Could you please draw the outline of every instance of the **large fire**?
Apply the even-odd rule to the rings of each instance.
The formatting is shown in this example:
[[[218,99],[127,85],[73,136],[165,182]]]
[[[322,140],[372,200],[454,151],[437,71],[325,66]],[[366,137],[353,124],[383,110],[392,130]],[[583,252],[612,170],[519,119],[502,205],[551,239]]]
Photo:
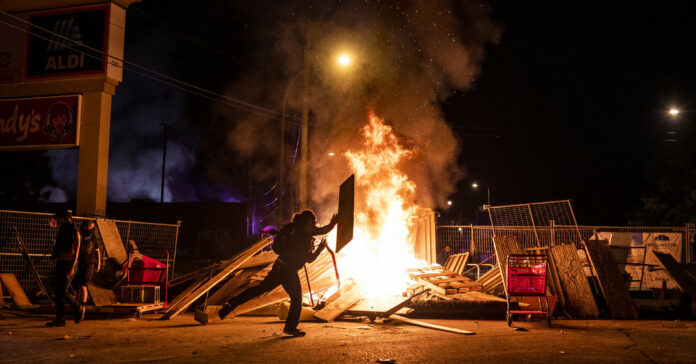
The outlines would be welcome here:
[[[410,229],[419,206],[411,203],[416,187],[400,169],[401,165],[415,153],[402,146],[390,126],[384,124],[383,120],[371,113],[369,117],[369,123],[361,129],[364,144],[360,150],[346,152],[345,156],[356,176],[356,209],[354,239],[338,255],[338,267],[342,280],[349,279],[360,285],[364,298],[375,298],[398,295],[405,291],[411,282],[407,269],[424,265],[415,258]],[[335,245],[335,230],[329,240]]]

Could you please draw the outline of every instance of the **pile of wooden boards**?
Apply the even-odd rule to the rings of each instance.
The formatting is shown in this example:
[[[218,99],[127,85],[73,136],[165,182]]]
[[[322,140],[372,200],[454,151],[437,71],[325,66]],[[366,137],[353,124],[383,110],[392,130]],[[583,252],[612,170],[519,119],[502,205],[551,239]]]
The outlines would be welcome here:
[[[521,249],[515,239],[508,237],[499,237],[494,240],[494,245],[499,264],[475,281],[481,284],[483,293],[498,294],[505,293],[507,257],[511,254],[534,254],[547,256],[547,295],[556,297],[560,309],[570,318],[597,318],[599,314],[599,309],[588,277],[583,268],[582,256],[588,261],[584,264],[589,266],[589,270],[598,287],[597,294],[601,295],[606,303],[611,318],[637,318],[637,312],[628,291],[628,287],[611,255],[607,241],[590,240],[582,242],[581,255],[575,245],[558,245],[549,247],[531,248],[525,251]]]
[[[410,277],[418,283],[410,288],[408,293],[413,294],[430,288],[432,294],[444,299],[447,299],[456,294],[482,290],[481,284],[459,274],[439,266],[431,266],[433,267],[418,268],[410,269]]]

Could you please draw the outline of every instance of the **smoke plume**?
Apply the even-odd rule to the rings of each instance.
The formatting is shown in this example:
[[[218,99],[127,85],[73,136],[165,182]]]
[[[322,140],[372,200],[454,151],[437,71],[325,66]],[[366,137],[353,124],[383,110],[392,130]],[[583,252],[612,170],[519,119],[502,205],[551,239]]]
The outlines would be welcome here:
[[[347,161],[342,156],[344,152],[360,145],[359,129],[367,123],[369,109],[390,124],[406,145],[417,152],[404,168],[417,186],[415,203],[428,207],[442,206],[465,171],[457,164],[460,143],[444,119],[439,105],[455,90],[468,90],[479,75],[486,45],[498,42],[500,29],[490,18],[490,7],[478,2],[412,0],[405,2],[344,1],[329,5],[319,2],[303,6],[288,4],[280,11],[294,16],[286,21],[250,24],[248,37],[259,44],[251,56],[255,58],[254,68],[227,91],[228,95],[280,108],[286,91],[288,109],[298,116],[302,109],[303,68],[309,73],[310,141],[310,196],[311,206],[335,210],[338,185],[350,174]],[[241,157],[255,159],[258,180],[278,180],[277,166],[280,129],[278,120],[253,117],[236,117],[229,114],[220,116],[231,120],[227,142]],[[297,119],[287,125],[286,156],[294,153]],[[347,69],[338,69],[335,56],[339,51],[350,53],[355,62]],[[296,166],[290,173],[291,180],[296,177]],[[289,157],[284,163],[291,165]],[[309,66],[305,68],[305,56]]]

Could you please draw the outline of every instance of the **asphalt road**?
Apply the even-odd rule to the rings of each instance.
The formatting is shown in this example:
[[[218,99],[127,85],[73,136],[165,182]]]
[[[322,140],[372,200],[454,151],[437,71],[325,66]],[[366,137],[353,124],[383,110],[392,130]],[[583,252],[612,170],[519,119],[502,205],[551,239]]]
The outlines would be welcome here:
[[[150,362],[165,361],[173,363],[205,362],[270,363],[327,363],[331,362],[374,363],[380,360],[392,360],[397,363],[470,362],[488,363],[493,362],[535,363],[544,362],[679,363],[696,363],[696,321],[654,321],[558,320],[548,329],[544,321],[516,322],[512,325],[524,330],[514,330],[507,327],[504,321],[444,320],[422,320],[432,323],[473,331],[477,334],[466,336],[392,322],[346,321],[329,323],[303,322],[299,327],[308,333],[304,338],[290,338],[282,335],[282,322],[273,317],[241,317],[204,326],[195,322],[191,314],[184,314],[167,321],[157,320],[158,315],[145,315],[142,319],[128,318],[89,318],[78,325],[69,320],[65,328],[46,328],[43,324],[52,317],[11,311],[0,311],[0,363]]]

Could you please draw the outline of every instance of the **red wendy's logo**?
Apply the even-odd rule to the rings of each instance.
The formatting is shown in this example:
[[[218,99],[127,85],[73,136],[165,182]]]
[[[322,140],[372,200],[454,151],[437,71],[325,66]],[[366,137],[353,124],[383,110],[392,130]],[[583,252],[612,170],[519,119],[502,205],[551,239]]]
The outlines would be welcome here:
[[[53,141],[61,141],[65,139],[75,131],[76,125],[73,110],[65,103],[61,102],[57,102],[52,105],[45,117],[44,131]]]

